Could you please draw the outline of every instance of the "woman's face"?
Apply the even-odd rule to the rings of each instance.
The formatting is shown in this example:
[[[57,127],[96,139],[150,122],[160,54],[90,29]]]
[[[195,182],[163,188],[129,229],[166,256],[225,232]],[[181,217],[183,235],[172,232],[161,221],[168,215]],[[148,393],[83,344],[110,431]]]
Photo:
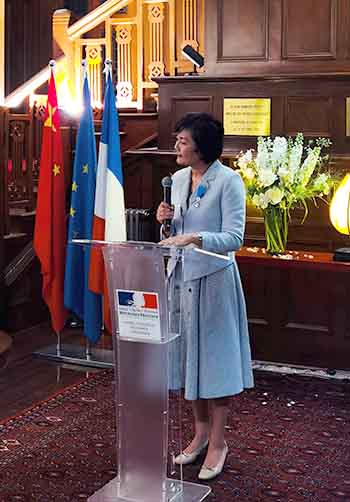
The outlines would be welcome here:
[[[201,159],[191,135],[190,131],[184,129],[177,134],[176,138],[175,149],[177,156],[176,161],[178,165],[185,166],[194,166],[200,162],[201,162]]]

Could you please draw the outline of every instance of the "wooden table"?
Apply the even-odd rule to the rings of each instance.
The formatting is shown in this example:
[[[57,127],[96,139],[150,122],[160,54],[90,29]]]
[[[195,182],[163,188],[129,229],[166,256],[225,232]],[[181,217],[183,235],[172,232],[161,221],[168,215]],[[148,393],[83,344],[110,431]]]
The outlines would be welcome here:
[[[350,369],[350,263],[334,262],[332,253],[305,251],[291,251],[280,257],[268,255],[264,249],[244,247],[236,255],[246,297],[253,355],[254,359],[284,363],[290,363],[327,368]]]

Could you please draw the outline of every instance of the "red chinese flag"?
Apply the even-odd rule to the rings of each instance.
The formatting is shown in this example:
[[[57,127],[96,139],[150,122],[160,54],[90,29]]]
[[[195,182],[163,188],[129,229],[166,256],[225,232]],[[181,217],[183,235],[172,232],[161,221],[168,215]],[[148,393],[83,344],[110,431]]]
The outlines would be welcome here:
[[[62,143],[59,120],[59,114],[54,76],[51,71],[43,132],[37,206],[34,236],[34,249],[41,263],[41,270],[43,277],[43,287],[42,291],[43,297],[50,311],[53,330],[57,333],[63,329],[68,314],[64,306],[64,274],[66,241],[65,186],[63,163]]]

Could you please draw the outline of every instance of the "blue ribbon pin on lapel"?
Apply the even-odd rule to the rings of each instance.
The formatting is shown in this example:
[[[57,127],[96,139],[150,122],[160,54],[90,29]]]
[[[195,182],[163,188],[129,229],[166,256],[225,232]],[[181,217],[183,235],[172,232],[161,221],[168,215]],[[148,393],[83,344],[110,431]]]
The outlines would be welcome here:
[[[204,185],[200,184],[197,188],[196,195],[193,205],[198,208],[200,205],[200,200],[205,194],[207,190],[207,187]]]

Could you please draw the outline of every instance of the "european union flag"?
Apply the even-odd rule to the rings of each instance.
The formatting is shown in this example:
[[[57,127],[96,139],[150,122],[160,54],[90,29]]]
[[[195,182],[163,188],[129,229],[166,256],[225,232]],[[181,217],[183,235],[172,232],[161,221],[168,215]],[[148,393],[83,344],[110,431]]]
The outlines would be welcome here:
[[[97,161],[93,119],[87,74],[85,75],[83,89],[83,110],[78,131],[77,138],[73,174],[66,263],[64,295],[64,302],[66,307],[75,313],[78,317],[84,321],[84,333],[94,344],[99,338],[101,333],[102,319],[102,302],[101,295],[96,294],[88,289],[88,283],[90,260],[90,249],[71,243],[72,239],[91,239],[95,199],[96,177],[96,167]]]

